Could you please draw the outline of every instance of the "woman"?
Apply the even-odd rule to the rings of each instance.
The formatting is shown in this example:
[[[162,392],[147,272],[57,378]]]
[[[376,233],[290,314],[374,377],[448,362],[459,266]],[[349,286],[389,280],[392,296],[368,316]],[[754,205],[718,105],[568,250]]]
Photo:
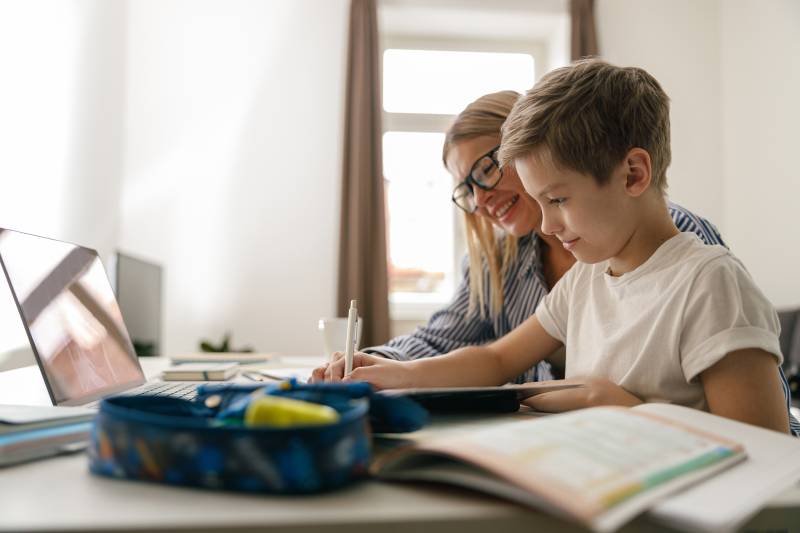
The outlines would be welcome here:
[[[443,163],[456,182],[452,199],[464,214],[468,249],[466,265],[461,282],[451,303],[433,315],[427,325],[418,328],[413,334],[396,337],[384,345],[367,348],[364,352],[399,360],[407,360],[440,355],[468,345],[484,344],[504,336],[533,314],[539,302],[574,263],[575,259],[555,237],[537,234],[541,221],[541,210],[535,200],[526,193],[514,168],[499,170],[495,153],[500,143],[500,128],[520,95],[513,91],[503,91],[480,97],[459,114],[446,134],[443,150]],[[674,204],[669,204],[670,213],[679,230],[695,232],[707,244],[724,244],[716,228],[709,222]],[[562,377],[563,349],[517,378],[517,382],[537,381]],[[327,366],[314,370],[313,379],[324,380]]]

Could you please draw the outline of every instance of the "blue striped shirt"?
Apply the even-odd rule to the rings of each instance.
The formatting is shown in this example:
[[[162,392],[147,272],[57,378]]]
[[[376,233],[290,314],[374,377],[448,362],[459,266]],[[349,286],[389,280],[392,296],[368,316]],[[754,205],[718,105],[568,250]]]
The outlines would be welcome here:
[[[443,354],[465,346],[485,344],[506,335],[535,313],[536,308],[543,297],[548,293],[541,262],[541,239],[533,233],[519,239],[517,260],[508,266],[503,285],[503,306],[499,314],[492,313],[489,306],[491,301],[488,269],[484,269],[483,279],[485,310],[483,319],[477,309],[469,314],[469,276],[466,260],[462,279],[450,304],[433,314],[427,325],[418,328],[414,333],[394,338],[384,345],[368,348],[363,351],[398,360],[410,360]],[[679,231],[695,232],[706,244],[719,244],[726,246],[716,227],[708,221],[673,203],[669,203],[669,212]],[[548,361],[543,361],[516,378],[517,383],[554,379],[554,370]],[[779,366],[779,372],[788,411],[791,404],[791,395],[784,372]],[[800,423],[790,415],[790,424],[793,435],[800,436]]]

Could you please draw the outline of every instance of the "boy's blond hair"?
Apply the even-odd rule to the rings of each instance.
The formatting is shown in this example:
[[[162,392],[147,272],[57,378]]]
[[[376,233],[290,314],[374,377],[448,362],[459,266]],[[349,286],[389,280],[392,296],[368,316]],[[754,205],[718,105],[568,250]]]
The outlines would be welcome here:
[[[671,161],[669,109],[669,99],[655,78],[642,69],[633,67],[621,68],[598,59],[585,59],[548,73],[515,104],[502,129],[502,144],[498,156],[501,166],[526,157],[544,148],[556,165],[590,175],[601,185],[607,182],[614,167],[620,163],[631,148],[642,148],[650,154],[652,169],[652,185],[663,194],[666,190],[666,171]]]

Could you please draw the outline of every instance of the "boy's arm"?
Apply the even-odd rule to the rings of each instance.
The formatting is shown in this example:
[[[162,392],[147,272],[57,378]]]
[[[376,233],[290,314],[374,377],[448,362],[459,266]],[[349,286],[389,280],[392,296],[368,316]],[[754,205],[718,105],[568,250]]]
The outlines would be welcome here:
[[[716,363],[701,373],[700,377],[710,412],[714,414],[785,433],[789,431],[785,400],[776,366],[775,355],[760,349],[751,348],[730,352]]]
[[[346,379],[370,382],[378,388],[394,388],[499,385],[505,383],[551,354],[561,343],[546,332],[534,315],[507,335],[487,345],[462,348],[438,357],[402,362],[361,354],[354,359],[354,370]],[[330,364],[322,376],[317,376],[317,380],[338,381],[343,378],[343,359]]]
[[[561,390],[539,394],[528,399],[523,402],[537,411],[555,413],[598,406],[612,405],[630,407],[643,403],[641,399],[606,378],[590,377],[562,380],[566,384],[574,383],[583,385],[581,387]]]

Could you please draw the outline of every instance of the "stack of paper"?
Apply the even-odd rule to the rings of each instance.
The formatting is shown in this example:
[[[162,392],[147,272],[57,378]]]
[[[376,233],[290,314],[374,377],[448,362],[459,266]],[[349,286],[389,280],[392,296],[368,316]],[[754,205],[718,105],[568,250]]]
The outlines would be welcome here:
[[[88,440],[95,411],[88,409],[76,407],[32,406],[0,405],[0,466],[36,459],[82,448]]]
[[[255,353],[233,352],[210,352],[208,353],[195,353],[172,355],[171,359],[174,364],[193,363],[230,362],[234,362],[243,364],[260,363],[271,361],[275,361],[279,359],[278,355],[274,353]]]

